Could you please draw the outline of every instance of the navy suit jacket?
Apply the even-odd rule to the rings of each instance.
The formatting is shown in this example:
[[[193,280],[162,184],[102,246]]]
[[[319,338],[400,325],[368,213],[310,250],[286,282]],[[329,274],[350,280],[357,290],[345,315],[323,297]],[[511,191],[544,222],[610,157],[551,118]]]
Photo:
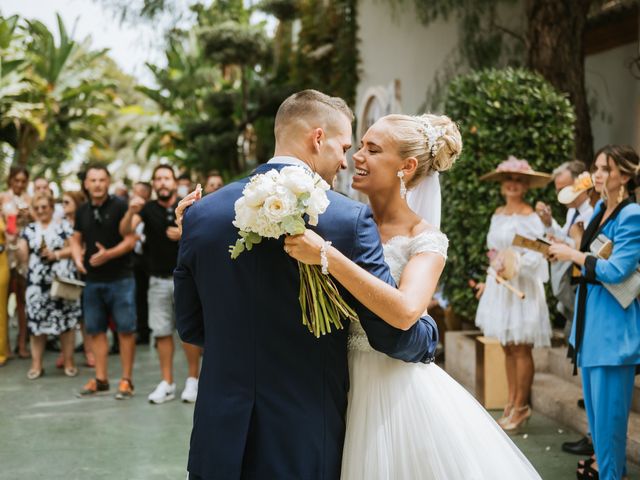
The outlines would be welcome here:
[[[177,329],[183,341],[204,347],[204,352],[189,455],[188,469],[194,478],[213,479],[338,479],[340,475],[348,387],[347,328],[316,339],[302,324],[298,297],[299,281],[298,264],[283,251],[283,240],[267,239],[232,261],[227,248],[239,237],[233,224],[235,203],[247,182],[246,178],[205,197],[187,210],[177,266],[174,274]],[[369,208],[330,190],[330,204],[315,230],[349,258],[379,278],[394,283],[385,262],[378,232]],[[407,332],[391,327],[356,301],[342,288],[342,295],[356,311],[373,347],[395,358],[410,362],[425,361],[435,350],[437,330],[432,319],[424,317]],[[258,168],[254,174],[285,166],[268,164]]]

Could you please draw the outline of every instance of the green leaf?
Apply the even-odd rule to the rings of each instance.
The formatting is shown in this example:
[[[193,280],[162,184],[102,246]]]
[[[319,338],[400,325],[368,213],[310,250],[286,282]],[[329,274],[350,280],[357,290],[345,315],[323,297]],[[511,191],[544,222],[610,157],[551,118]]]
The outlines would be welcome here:
[[[292,215],[285,218],[282,223],[285,230],[289,235],[298,235],[303,233],[306,229],[304,220],[300,216],[296,215]]]

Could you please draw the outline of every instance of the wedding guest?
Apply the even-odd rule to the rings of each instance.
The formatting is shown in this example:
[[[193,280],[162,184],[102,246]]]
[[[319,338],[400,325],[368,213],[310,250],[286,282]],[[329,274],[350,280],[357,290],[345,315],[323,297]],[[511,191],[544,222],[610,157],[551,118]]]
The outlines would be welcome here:
[[[44,177],[40,176],[33,179],[33,190],[34,196],[38,194],[44,194],[49,195],[55,198],[54,192],[49,181]],[[54,210],[53,221],[60,221],[64,216],[64,211],[63,206],[58,203],[54,203]],[[33,211],[30,215],[34,218],[36,218],[35,214]]]
[[[177,192],[178,198],[183,198],[187,196],[192,189],[192,182],[190,174],[188,172],[184,172],[178,176],[177,183]]]
[[[80,396],[91,396],[97,393],[109,391],[107,363],[109,345],[106,333],[110,316],[115,323],[119,340],[122,373],[115,399],[127,399],[133,396],[132,372],[135,350],[136,315],[135,306],[135,283],[133,277],[130,254],[135,244],[135,238],[132,234],[124,237],[119,234],[119,224],[127,209],[127,204],[115,196],[109,195],[110,173],[104,165],[94,164],[88,167],[84,184],[89,194],[89,201],[80,207],[76,215],[75,231],[71,241],[73,258],[79,272],[86,276],[86,285],[83,291],[84,318],[87,332],[92,338],[92,346],[96,361],[95,377],[88,381],[80,392]]]
[[[44,375],[43,357],[47,335],[59,336],[64,357],[64,374],[71,377],[76,376],[78,372],[73,360],[75,329],[81,315],[80,301],[70,301],[51,297],[51,287],[54,277],[73,278],[76,274],[70,260],[71,254],[69,239],[73,233],[72,227],[66,222],[53,222],[54,200],[48,193],[37,193],[32,200],[32,208],[36,216],[36,221],[30,224],[23,230],[18,246],[19,257],[29,265],[26,294],[26,308],[30,337],[32,360],[31,367],[27,374],[27,379],[34,380]]]
[[[583,162],[575,160],[570,162],[566,162],[555,169],[552,175],[557,195],[566,187],[576,184],[572,194],[565,198],[558,198],[559,202],[567,206],[565,222],[562,227],[551,215],[551,207],[541,202],[536,202],[536,211],[545,226],[545,231],[547,238],[574,246],[578,237],[589,222],[593,213],[589,195],[590,187],[583,188],[575,182],[582,175],[589,175]],[[563,317],[567,319],[565,326],[565,332],[567,339],[571,330],[575,297],[575,287],[571,283],[571,262],[555,262],[550,269],[552,290],[558,301],[557,309]]]
[[[590,459],[584,462],[577,472],[578,478],[593,479],[618,480],[624,475],[626,459],[625,454],[628,422],[636,368],[640,361],[640,300],[635,299],[625,309],[604,285],[619,285],[637,271],[640,261],[640,207],[631,193],[640,185],[640,164],[638,155],[630,146],[606,145],[595,154],[594,189],[601,194],[602,200],[596,205],[593,217],[585,230],[579,250],[559,242],[552,245],[549,254],[551,261],[570,261],[581,268],[575,313],[570,342],[574,348],[574,360],[581,369],[585,405],[597,461]],[[601,234],[614,244],[609,258],[599,257],[591,253],[591,244]]]
[[[136,243],[133,253],[133,268],[136,285],[137,336],[136,341],[137,344],[149,344],[150,337],[149,318],[149,310],[147,297],[149,288],[149,259],[144,246],[145,241],[142,224],[140,227],[136,232],[140,238]],[[133,196],[144,199],[145,203],[150,200],[152,193],[152,186],[147,182],[137,182],[133,187]]]
[[[53,196],[53,192],[50,187],[49,181],[45,178],[40,176],[41,177],[36,177],[33,181],[33,192],[34,196],[40,194],[44,194]]]
[[[77,210],[86,202],[86,196],[81,190],[76,191],[67,191],[63,194],[62,201],[64,220],[73,228],[75,224],[75,218]],[[95,359],[91,347],[91,337],[86,334],[84,323],[81,318],[81,330],[85,360],[85,365],[91,368],[95,368]],[[56,361],[56,368],[63,368],[64,364],[64,355],[61,353]],[[74,271],[74,275],[77,276],[75,265],[71,262]]]
[[[15,233],[12,237],[7,231],[4,218],[0,215],[0,243],[3,247],[0,250],[0,367],[5,365],[10,356],[8,321],[8,307],[9,281],[10,277],[8,255],[7,249],[10,243],[10,239],[15,240]]]
[[[175,210],[178,204],[178,199],[176,191],[177,185],[173,168],[167,165],[158,165],[153,172],[153,186],[157,199],[149,202],[139,197],[134,197],[131,201],[127,213],[122,219],[121,235],[129,235],[140,224],[144,224],[145,250],[149,259],[150,277],[148,294],[149,312],[149,323],[155,339],[158,353],[162,380],[148,397],[150,403],[159,404],[175,399],[176,388],[173,369],[175,318],[173,295],[173,272],[176,266],[178,250],[178,244],[181,234],[175,222]],[[188,362],[188,375],[181,396],[182,401],[192,403],[196,401],[201,348],[183,342],[183,348]]]
[[[204,190],[204,194],[208,194],[212,193],[216,191],[224,186],[224,182],[222,176],[218,171],[214,170],[214,171],[210,172],[207,177],[205,183]]]
[[[114,196],[115,196],[126,202],[129,198],[129,191],[126,185],[122,182],[118,182],[114,187]]]
[[[551,329],[543,282],[548,281],[548,265],[542,254],[533,251],[511,246],[516,234],[535,239],[544,235],[544,227],[539,217],[525,201],[524,196],[528,189],[544,187],[551,178],[548,174],[533,171],[527,161],[511,156],[492,172],[481,177],[481,180],[498,181],[501,185],[501,191],[506,203],[497,209],[492,218],[487,240],[492,260],[486,283],[478,284],[479,303],[475,321],[477,326],[481,328],[486,336],[498,338],[504,348],[509,396],[502,416],[498,422],[505,431],[515,431],[532,416],[529,402],[534,373],[532,347],[550,346]],[[508,280],[511,285],[525,294],[524,300],[497,282],[497,276]]]
[[[551,215],[551,207],[541,202],[536,202],[536,212],[540,217],[544,225],[547,239],[563,242],[572,246],[579,245],[579,238],[593,215],[593,209],[590,198],[591,186],[590,177],[585,164],[578,160],[564,163],[554,170],[552,175],[559,202],[567,206],[566,220],[562,228]],[[564,330],[565,338],[569,338],[573,321],[576,286],[572,280],[572,262],[553,262],[550,267],[551,289],[557,300],[557,310],[566,320]],[[561,447],[565,452],[581,455],[593,455],[593,446],[589,433],[577,441],[564,442]],[[582,398],[578,403],[578,407],[584,408]]]
[[[8,180],[9,190],[2,195],[3,214],[9,230],[16,229],[14,233],[21,234],[23,228],[31,222],[30,204],[32,200],[26,191],[29,179],[29,174],[26,168],[21,166],[12,166],[9,172]],[[27,348],[27,322],[25,308],[25,298],[27,266],[19,262],[16,253],[10,249],[9,254],[10,278],[10,288],[9,293],[14,293],[16,300],[16,312],[18,319],[18,336],[15,351],[20,358],[29,358],[30,354]]]

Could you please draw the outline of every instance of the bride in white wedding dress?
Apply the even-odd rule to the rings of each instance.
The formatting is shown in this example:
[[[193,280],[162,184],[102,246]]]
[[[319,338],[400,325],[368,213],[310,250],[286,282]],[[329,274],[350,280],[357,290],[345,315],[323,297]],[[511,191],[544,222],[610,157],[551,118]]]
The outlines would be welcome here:
[[[537,472],[488,413],[467,391],[435,364],[413,364],[401,362],[376,351],[369,344],[365,333],[358,323],[351,323],[349,338],[350,388],[342,466],[342,480],[406,480],[539,479]],[[352,187],[367,194],[381,235],[385,259],[398,286],[397,290],[369,274],[309,230],[303,235],[286,239],[286,249],[291,256],[306,263],[321,264],[321,245],[325,247],[329,273],[367,307],[391,325],[406,329],[422,315],[432,297],[446,260],[448,240],[439,230],[439,187],[437,172],[449,169],[461,151],[461,139],[457,126],[445,116],[425,115],[418,117],[391,115],[378,120],[367,132],[357,153],[353,156],[356,168]],[[408,189],[412,210],[404,197]]]

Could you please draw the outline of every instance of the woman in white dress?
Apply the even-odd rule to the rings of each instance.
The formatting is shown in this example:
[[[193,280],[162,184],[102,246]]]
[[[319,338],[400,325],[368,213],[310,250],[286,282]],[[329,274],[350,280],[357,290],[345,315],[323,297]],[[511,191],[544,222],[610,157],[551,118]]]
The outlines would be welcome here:
[[[347,480],[452,479],[540,479],[536,471],[483,407],[462,387],[435,364],[411,364],[395,360],[372,349],[360,325],[352,322],[349,342],[350,388],[341,478]],[[391,115],[379,120],[368,130],[354,159],[356,166],[352,187],[368,195],[383,243],[385,258],[398,285],[397,289],[372,276],[331,247],[326,248],[329,272],[362,303],[387,322],[399,328],[407,328],[423,314],[434,292],[445,263],[448,243],[446,236],[410,208],[405,198],[406,189],[415,189],[419,198],[430,197],[429,185],[434,185],[434,173],[449,169],[461,151],[461,136],[455,124],[445,116],[424,115],[419,117]],[[320,248],[325,242],[316,234],[308,229],[305,234],[287,239],[286,248],[291,256],[306,263],[321,264]],[[431,218],[440,218],[438,212]]]
[[[480,179],[500,182],[505,205],[497,209],[492,218],[487,238],[491,267],[486,283],[478,285],[479,304],[476,314],[476,324],[487,336],[499,339],[504,350],[509,396],[503,415],[497,422],[508,432],[516,431],[531,415],[529,400],[534,374],[533,346],[540,347],[550,346],[551,328],[543,283],[549,280],[548,264],[542,254],[529,250],[511,246],[516,234],[532,239],[544,237],[544,226],[539,217],[525,201],[524,196],[529,188],[543,187],[552,179],[549,175],[533,171],[526,161],[510,157],[491,172]],[[520,298],[495,280],[495,274],[509,281],[511,285],[525,294],[525,299]]]

